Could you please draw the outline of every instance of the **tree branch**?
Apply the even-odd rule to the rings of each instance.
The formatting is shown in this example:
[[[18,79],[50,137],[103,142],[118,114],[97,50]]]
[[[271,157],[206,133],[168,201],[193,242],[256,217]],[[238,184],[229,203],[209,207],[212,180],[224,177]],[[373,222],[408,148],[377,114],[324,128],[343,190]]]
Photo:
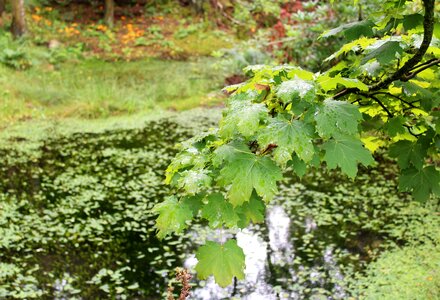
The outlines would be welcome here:
[[[399,100],[400,101],[408,105],[409,107],[414,108],[419,108],[416,106],[412,104],[414,103],[410,102],[409,102],[405,100],[400,97],[387,92],[376,92],[371,95],[376,95],[380,94],[389,96]]]
[[[414,55],[400,68],[393,74],[389,77],[373,85],[369,86],[369,92],[377,91],[384,88],[388,87],[394,81],[406,78],[405,75],[409,76],[408,80],[415,76],[415,74],[424,70],[427,65],[431,66],[437,64],[438,60],[433,61],[424,63],[418,66],[416,66],[423,58],[431,42],[433,34],[434,28],[434,16],[435,0],[423,0],[425,11],[423,26],[424,26],[424,30],[423,39],[420,47]],[[349,94],[359,92],[359,88],[348,88],[343,90],[336,94],[333,98],[337,99]],[[415,73],[407,74],[412,70],[419,68],[419,67],[423,67]]]
[[[417,134],[412,131],[412,126],[404,124],[402,125],[406,128],[407,128],[409,133],[415,137],[417,137],[423,135],[423,133],[421,133]]]
[[[369,91],[376,91],[384,88],[389,86],[393,82],[400,79],[415,66],[422,60],[431,42],[433,34],[434,28],[434,8],[435,0],[422,0],[425,8],[424,23],[423,22],[424,30],[423,40],[420,47],[414,56],[410,59],[399,69],[392,75],[384,80],[370,87]]]
[[[389,118],[393,118],[394,116],[391,112],[378,98],[373,95],[367,94],[361,94],[362,96],[373,99],[373,100],[381,106],[387,114]]]
[[[440,59],[433,59],[435,60],[431,60],[429,63],[427,62],[423,64],[420,64],[420,65],[413,68],[414,71],[411,72],[403,78],[402,81],[407,81],[411,79],[417,75],[419,73],[435,65],[440,64]],[[419,68],[421,69],[418,69]],[[416,69],[418,70],[415,70]]]
[[[333,99],[337,99],[349,94],[359,92],[359,89],[357,88],[346,88],[335,95],[334,94]]]
[[[440,59],[436,59],[434,58],[430,60],[429,60],[414,67],[409,71],[412,71],[416,69],[425,65],[429,65],[428,64],[431,66],[439,63],[440,61]]]

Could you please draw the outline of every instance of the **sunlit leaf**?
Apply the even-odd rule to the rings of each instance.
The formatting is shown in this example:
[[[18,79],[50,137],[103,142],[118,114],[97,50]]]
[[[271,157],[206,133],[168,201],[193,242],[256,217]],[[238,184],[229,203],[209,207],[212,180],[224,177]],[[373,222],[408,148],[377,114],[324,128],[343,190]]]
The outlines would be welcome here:
[[[323,74],[317,78],[317,81],[320,85],[322,89],[326,92],[333,90],[335,90],[338,86],[339,85],[349,88],[357,88],[362,91],[366,91],[368,90],[368,86],[360,81],[356,79],[346,78],[344,78],[339,75],[332,77],[326,74]]]
[[[367,149],[372,153],[376,152],[378,148],[385,146],[385,142],[379,138],[378,137],[371,136],[367,137],[361,138],[361,140],[364,144]]]
[[[207,241],[205,245],[199,248],[196,254],[198,262],[195,268],[198,276],[201,279],[207,279],[210,275],[214,276],[216,283],[223,287],[225,287],[231,284],[233,277],[237,277],[237,279],[244,279],[245,256],[243,251],[237,244],[235,240],[229,240],[223,244]]]

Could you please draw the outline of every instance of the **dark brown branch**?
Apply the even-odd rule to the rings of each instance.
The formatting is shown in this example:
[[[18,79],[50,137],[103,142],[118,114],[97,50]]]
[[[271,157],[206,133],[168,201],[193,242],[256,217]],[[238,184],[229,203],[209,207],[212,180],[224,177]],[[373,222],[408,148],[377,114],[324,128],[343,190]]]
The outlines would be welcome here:
[[[413,67],[410,71],[412,71],[425,65],[429,65],[431,66],[439,63],[440,61],[440,59],[436,59],[434,58],[418,65]]]
[[[261,155],[265,155],[271,152],[273,152],[271,151],[279,146],[275,144],[270,144],[259,154]]]
[[[409,133],[415,137],[417,137],[423,135],[423,133],[421,133],[417,134],[412,131],[412,126],[404,124],[402,125],[407,128]]]
[[[361,94],[362,96],[373,99],[373,100],[381,106],[387,114],[389,118],[393,118],[394,116],[391,112],[378,98],[373,95],[365,94]]]
[[[361,94],[362,96],[370,98],[380,105],[387,114],[389,118],[393,118],[394,116],[392,112],[376,97],[373,95],[365,94]],[[409,133],[415,137],[421,136],[424,133],[421,133],[417,134],[412,131],[412,126],[404,124],[402,125],[407,128]]]
[[[362,99],[358,99],[351,102],[351,104],[359,103],[357,104],[360,106],[365,106],[368,104],[364,104],[360,101],[362,101]]]
[[[421,65],[414,67],[412,72],[407,74],[402,80],[403,81],[408,81],[408,80],[413,78],[414,77],[419,73],[435,65],[440,64],[440,59],[435,59],[437,60],[431,60],[430,63],[421,64]],[[417,68],[421,67],[420,68],[420,69]]]

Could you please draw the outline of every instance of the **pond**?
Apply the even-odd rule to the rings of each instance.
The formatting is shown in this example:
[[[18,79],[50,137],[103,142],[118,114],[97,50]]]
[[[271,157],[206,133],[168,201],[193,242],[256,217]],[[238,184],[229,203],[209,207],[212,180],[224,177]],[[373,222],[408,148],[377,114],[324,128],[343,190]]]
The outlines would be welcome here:
[[[185,235],[168,237],[161,241],[155,237],[154,217],[149,210],[173,191],[163,183],[165,169],[176,152],[175,144],[188,138],[204,129],[216,126],[220,115],[218,110],[196,110],[147,120],[131,128],[119,128],[113,124],[111,129],[90,132],[80,131],[60,135],[52,134],[41,140],[29,151],[26,137],[9,137],[9,145],[0,148],[0,298],[75,299],[158,299],[163,298],[175,267],[184,266],[192,270],[196,262],[193,253],[206,239],[220,241],[234,236],[246,254],[246,280],[235,282],[229,288],[221,289],[211,279],[204,281],[193,280],[192,299],[346,299],[350,292],[349,277],[358,272],[383,249],[393,244],[403,244],[410,237],[395,229],[409,219],[415,219],[425,211],[409,200],[409,196],[397,192],[395,166],[382,156],[381,167],[361,170],[361,176],[354,182],[335,172],[325,172],[323,168],[310,170],[301,180],[292,174],[281,185],[279,194],[272,202],[266,213],[267,221],[238,231],[206,229],[204,221],[194,223]]]

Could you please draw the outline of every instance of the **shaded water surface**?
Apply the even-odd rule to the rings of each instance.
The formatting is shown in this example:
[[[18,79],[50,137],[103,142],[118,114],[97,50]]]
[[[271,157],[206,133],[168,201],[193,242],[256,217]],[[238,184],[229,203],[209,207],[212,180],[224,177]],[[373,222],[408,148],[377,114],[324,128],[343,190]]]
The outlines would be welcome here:
[[[25,298],[54,299],[160,299],[174,268],[183,265],[191,269],[195,264],[194,251],[205,239],[220,240],[230,237],[236,238],[246,255],[246,280],[236,282],[225,290],[220,288],[211,280],[197,282],[192,291],[191,299],[227,299],[235,297],[245,299],[343,299],[347,297],[344,281],[344,272],[357,269],[385,239],[392,239],[382,226],[391,216],[381,212],[396,192],[392,170],[366,170],[357,182],[350,182],[337,174],[325,175],[319,170],[311,171],[301,182],[292,175],[282,184],[280,193],[266,212],[267,221],[240,231],[209,231],[201,224],[194,224],[186,235],[169,237],[160,242],[155,236],[154,219],[149,210],[171,192],[163,183],[164,170],[176,152],[174,145],[202,130],[215,125],[218,119],[218,113],[200,111],[148,122],[137,128],[89,133],[79,133],[58,137],[48,137],[31,155],[20,150],[26,139],[19,140],[18,146],[0,149],[0,262],[0,298],[10,296],[17,291],[25,291]]]

